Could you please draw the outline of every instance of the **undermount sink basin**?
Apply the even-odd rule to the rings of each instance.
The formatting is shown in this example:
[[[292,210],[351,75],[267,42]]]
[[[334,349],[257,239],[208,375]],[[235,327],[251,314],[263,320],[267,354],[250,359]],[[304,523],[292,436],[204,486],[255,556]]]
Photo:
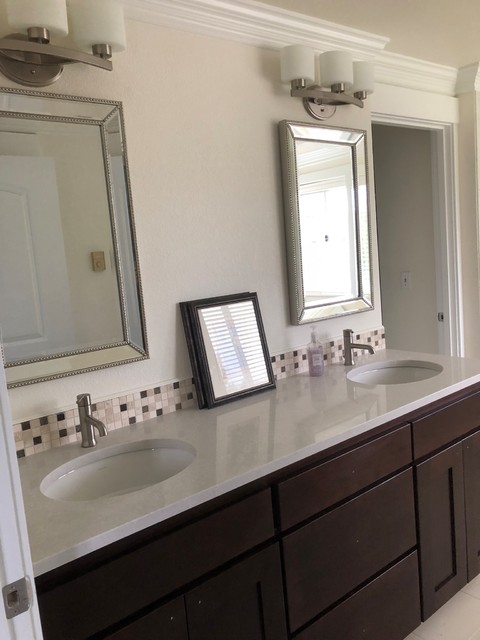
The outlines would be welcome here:
[[[348,372],[347,377],[350,381],[358,384],[373,385],[380,385],[412,383],[428,379],[437,375],[443,371],[443,367],[436,363],[428,361],[418,360],[400,360],[396,361],[377,362],[367,365],[355,368]]]
[[[67,501],[81,501],[122,495],[136,491],[163,481],[175,475],[190,465],[196,456],[195,448],[181,440],[161,439],[148,439],[109,447],[93,451],[59,467],[46,476],[40,484],[40,490],[46,497]]]

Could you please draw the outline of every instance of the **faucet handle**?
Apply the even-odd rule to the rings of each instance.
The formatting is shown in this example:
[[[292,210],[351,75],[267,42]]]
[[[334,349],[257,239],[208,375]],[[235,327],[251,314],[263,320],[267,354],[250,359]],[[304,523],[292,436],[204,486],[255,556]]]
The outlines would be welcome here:
[[[76,402],[77,406],[83,406],[88,407],[91,403],[91,397],[89,393],[83,393],[78,395],[77,394]]]

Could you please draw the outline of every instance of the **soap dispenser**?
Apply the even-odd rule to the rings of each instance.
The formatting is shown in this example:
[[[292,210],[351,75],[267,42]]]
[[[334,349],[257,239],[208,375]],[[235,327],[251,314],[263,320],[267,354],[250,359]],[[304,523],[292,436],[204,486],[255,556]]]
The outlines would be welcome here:
[[[324,372],[324,358],[323,349],[318,337],[315,327],[312,327],[311,334],[311,342],[307,346],[307,356],[310,376],[321,376]]]

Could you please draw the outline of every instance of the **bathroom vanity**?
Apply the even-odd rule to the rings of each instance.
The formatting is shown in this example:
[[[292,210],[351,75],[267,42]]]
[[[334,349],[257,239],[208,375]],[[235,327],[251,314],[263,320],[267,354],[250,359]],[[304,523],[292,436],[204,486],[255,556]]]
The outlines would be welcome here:
[[[111,433],[97,445],[104,448],[131,439],[162,437],[185,440],[198,451],[194,463],[174,477],[135,493],[89,501],[62,501],[45,498],[38,489],[42,478],[67,460],[83,454],[79,447],[69,446],[20,461],[40,611],[46,640],[78,640],[86,638],[192,640],[257,639],[342,640],[402,640],[480,571],[480,362],[425,355],[444,369],[436,376],[413,383],[380,385],[356,384],[347,379],[343,365],[328,366],[321,379],[298,375],[278,382],[277,389],[210,411],[186,410]],[[359,362],[384,362],[414,355],[386,350]]]

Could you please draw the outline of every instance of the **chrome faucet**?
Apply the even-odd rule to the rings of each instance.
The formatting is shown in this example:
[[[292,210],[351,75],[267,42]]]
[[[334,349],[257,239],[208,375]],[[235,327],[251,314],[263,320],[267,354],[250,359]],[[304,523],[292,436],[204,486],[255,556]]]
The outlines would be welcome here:
[[[90,447],[94,447],[97,443],[94,431],[95,427],[98,431],[100,436],[102,437],[107,435],[107,429],[103,422],[92,416],[91,401],[90,394],[84,393],[77,396],[76,402],[78,407],[80,422],[80,427],[82,438],[82,442],[81,446],[85,448]]]
[[[374,354],[374,350],[372,346],[367,344],[363,344],[357,343],[352,342],[353,332],[352,328],[343,330],[344,350],[344,362],[345,366],[349,366],[354,365],[353,352],[354,349],[358,349],[367,350],[370,354]]]

